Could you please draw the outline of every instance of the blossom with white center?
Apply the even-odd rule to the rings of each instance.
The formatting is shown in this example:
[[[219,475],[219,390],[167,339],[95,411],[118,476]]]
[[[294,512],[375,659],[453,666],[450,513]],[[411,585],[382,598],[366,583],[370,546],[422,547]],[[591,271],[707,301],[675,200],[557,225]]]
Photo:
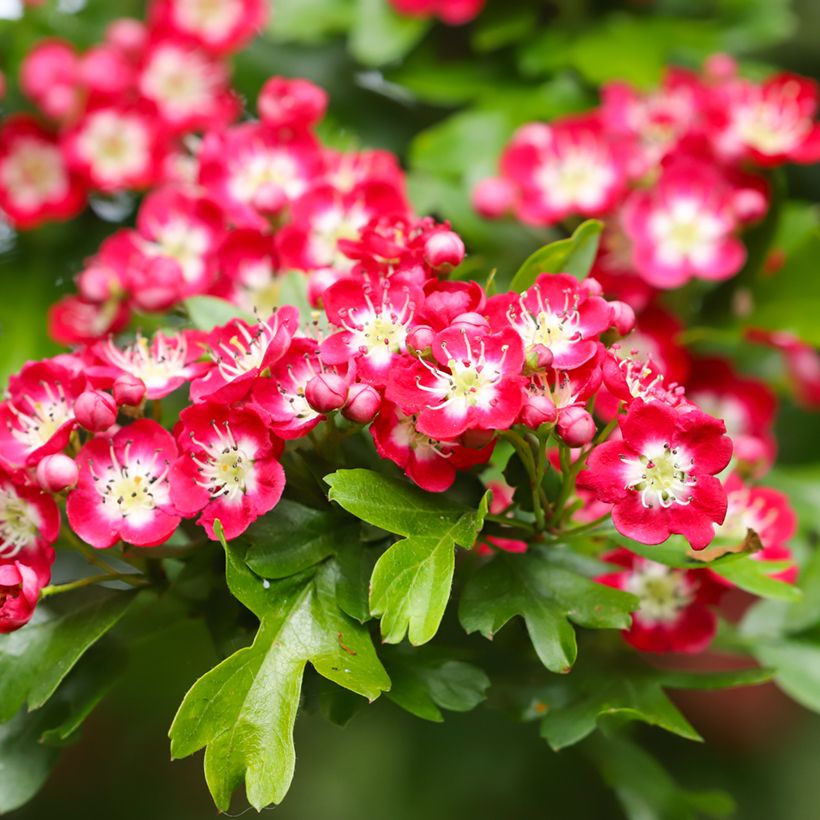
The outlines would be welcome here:
[[[197,522],[204,527],[210,538],[216,540],[213,523],[219,519],[227,539],[236,538],[258,517],[273,508],[280,498],[285,482],[284,472],[277,460],[282,445],[273,439],[260,413],[252,407],[233,409],[221,404],[206,402],[187,408],[181,413],[177,436],[181,454],[171,469],[171,498],[177,510],[186,517],[201,513]]]
[[[672,652],[695,653],[703,651],[709,645],[717,629],[717,618],[712,607],[719,602],[723,589],[706,570],[682,570],[640,557],[621,548],[603,555],[602,559],[619,569],[597,578],[598,582],[635,595],[639,601],[639,607],[632,615],[632,625],[621,633],[627,642],[643,652]]]
[[[462,328],[449,328],[436,334],[432,347],[434,361],[416,358],[403,361],[390,372],[386,395],[406,413],[418,415],[416,425],[419,431],[437,440],[449,440],[472,428],[490,430],[508,428],[514,421],[522,407],[524,396],[524,380],[521,374],[524,352],[520,336],[510,327],[498,333],[470,332]]]
[[[613,523],[620,534],[646,544],[662,543],[673,533],[682,534],[695,549],[702,549],[713,540],[715,524],[723,523],[727,506],[726,492],[715,476],[725,468],[731,456],[732,442],[725,434],[723,422],[706,415],[692,405],[674,408],[664,402],[635,400],[629,406],[627,414],[618,418],[622,438],[604,442],[592,450],[587,461],[587,468],[578,476],[578,486],[592,491],[598,500],[612,504]]]
[[[71,527],[78,536],[96,548],[108,548],[120,540],[142,547],[156,546],[166,541],[176,529],[180,519],[170,501],[169,471],[178,454],[173,437],[153,420],[142,419],[120,430],[112,436],[100,436],[92,439],[84,445],[76,459],[80,472],[79,484],[68,496],[67,513]]]
[[[284,355],[298,326],[298,312],[292,306],[284,306],[266,320],[259,320],[253,325],[237,318],[226,325],[214,329],[208,337],[208,351],[213,363],[210,369],[202,376],[194,380],[191,385],[191,398],[195,403],[207,400],[228,402],[241,400],[249,392],[254,381],[265,369],[270,367]]]
[[[152,400],[163,398],[184,384],[201,375],[207,370],[207,364],[197,361],[203,353],[200,334],[191,330],[172,335],[157,332],[150,340],[138,334],[133,342],[123,347],[117,346],[111,338],[94,346],[94,354],[103,363],[99,370],[114,371],[106,374],[113,378],[117,374],[126,373],[142,381],[146,388],[145,398]],[[99,377],[104,375],[93,365],[89,372],[91,376]]]
[[[0,469],[0,559],[10,559],[22,554],[28,554],[53,543],[59,533],[59,513],[51,496],[17,476],[13,476]]]

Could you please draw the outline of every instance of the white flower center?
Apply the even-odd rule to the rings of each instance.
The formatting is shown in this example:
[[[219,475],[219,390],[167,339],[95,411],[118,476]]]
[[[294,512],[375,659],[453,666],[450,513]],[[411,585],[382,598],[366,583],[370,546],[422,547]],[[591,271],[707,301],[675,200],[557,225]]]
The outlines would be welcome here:
[[[298,167],[288,152],[266,149],[259,149],[244,157],[234,165],[229,183],[231,195],[240,202],[251,203],[265,188],[274,187],[282,189],[289,198],[295,198],[304,191],[305,181],[300,177]]]
[[[626,590],[641,599],[639,611],[642,620],[650,623],[667,623],[675,620],[681,610],[691,603],[694,596],[693,591],[685,573],[658,563],[647,561],[631,573],[626,584]]]
[[[236,25],[243,12],[243,3],[239,0],[174,0],[174,12],[178,22],[182,27],[190,31],[195,31],[212,36],[219,36]]]
[[[134,343],[123,349],[118,348],[112,341],[108,342],[106,349],[107,358],[120,369],[142,380],[148,389],[164,387],[171,379],[182,376],[186,366],[187,344],[183,336],[168,339],[156,338],[152,346],[143,336],[138,335]]]
[[[148,98],[167,108],[174,109],[174,113],[183,116],[200,113],[208,108],[214,84],[210,68],[200,56],[193,52],[183,52],[173,48],[167,48],[157,52],[143,74],[140,81],[141,89]]]
[[[705,203],[694,199],[678,198],[667,204],[665,208],[654,211],[649,220],[649,230],[656,242],[658,255],[661,260],[672,265],[687,261],[703,263],[711,258],[715,245],[725,234],[725,226],[722,221],[704,207]]]
[[[238,502],[244,494],[255,491],[256,485],[256,475],[254,469],[254,460],[251,454],[252,446],[237,442],[229,425],[226,421],[221,429],[214,421],[213,426],[215,438],[205,443],[197,440],[192,433],[191,438],[204,452],[199,455],[193,453],[191,457],[196,464],[200,477],[196,484],[208,491],[212,498],[224,497],[227,502]]]
[[[34,139],[21,139],[15,145],[13,150],[0,166],[0,182],[7,190],[19,207],[32,210],[40,207],[43,203],[59,199],[67,194],[68,188],[68,180],[59,149],[40,140]]]
[[[215,362],[220,373],[226,380],[231,381],[261,366],[268,348],[278,329],[278,320],[275,316],[272,323],[259,321],[253,333],[242,323],[237,324],[238,334],[233,336],[226,342],[221,342],[216,350],[211,351],[211,355]]]
[[[196,281],[202,273],[204,265],[203,257],[211,245],[208,231],[186,220],[176,218],[156,227],[156,241],[144,241],[143,248],[149,256],[167,256],[177,261],[186,282]]]
[[[574,148],[542,165],[536,172],[539,185],[543,188],[549,200],[559,207],[575,205],[583,207],[596,207],[603,199],[606,189],[612,185],[615,176],[608,162],[603,162],[597,152],[583,148]]]
[[[696,479],[687,475],[694,462],[680,448],[671,448],[667,442],[661,445],[654,445],[636,459],[631,460],[622,456],[626,471],[625,487],[640,493],[643,506],[651,509],[658,505],[666,509],[674,504],[687,505],[691,500],[691,488],[696,484]]]
[[[46,396],[36,400],[27,395],[22,397],[22,401],[9,401],[7,405],[14,416],[17,424],[11,431],[12,435],[31,452],[42,446],[67,422],[73,418],[73,409],[68,400],[61,383],[58,381],[51,384],[44,382],[42,384]],[[28,407],[27,411],[22,410],[23,401]]]
[[[12,487],[0,488],[0,558],[10,558],[18,554],[20,550],[34,542],[42,522],[36,508],[19,497]]]

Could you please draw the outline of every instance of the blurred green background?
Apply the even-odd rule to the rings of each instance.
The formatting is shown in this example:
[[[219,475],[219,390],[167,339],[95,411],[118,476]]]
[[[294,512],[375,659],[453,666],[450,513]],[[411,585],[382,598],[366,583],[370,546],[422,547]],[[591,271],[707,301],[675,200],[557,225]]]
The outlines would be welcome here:
[[[236,85],[250,101],[271,73],[310,77],[329,89],[333,101],[322,136],[334,145],[386,147],[398,152],[410,170],[410,191],[417,208],[450,218],[467,239],[477,269],[512,269],[550,234],[504,223],[490,226],[469,213],[468,184],[491,171],[509,129],[529,118],[556,116],[594,104],[594,84],[621,77],[650,85],[667,59],[695,62],[711,50],[724,49],[743,57],[752,68],[782,67],[820,78],[820,4],[815,0],[634,0],[630,2],[491,0],[479,23],[462,30],[404,24],[382,15],[383,0],[283,0],[276,2],[271,31],[235,59]],[[361,711],[343,730],[306,711],[297,722],[297,768],[293,789],[275,816],[303,820],[456,820],[618,817],[621,811],[589,758],[595,749],[585,744],[562,754],[551,753],[533,725],[519,724],[490,709],[448,717],[443,725],[423,723],[383,700]],[[83,740],[63,756],[42,795],[14,816],[27,820],[53,817],[196,820],[216,815],[201,776],[201,756],[171,764],[166,733],[179,702],[193,680],[217,661],[204,627],[194,621],[178,623],[133,648],[127,674],[85,726]],[[733,699],[691,703],[688,714],[709,741],[704,747],[641,730],[641,739],[685,787],[729,789],[738,802],[737,816],[746,820],[816,820],[820,813],[820,718],[787,703],[771,686],[728,695]],[[26,360],[56,352],[46,337],[46,309],[60,294],[72,290],[72,278],[116,221],[131,218],[134,202],[100,202],[71,224],[48,226],[20,237],[0,231],[0,382]],[[21,56],[39,37],[56,34],[89,46],[114,16],[142,14],[142,3],[131,0],[61,0],[14,21],[0,21],[0,68],[13,78]],[[820,442],[815,419],[784,398],[778,421],[781,466],[796,468],[817,488]],[[820,189],[820,170],[803,168],[789,173],[792,195],[816,203]],[[7,111],[25,106],[12,86],[6,101]]]

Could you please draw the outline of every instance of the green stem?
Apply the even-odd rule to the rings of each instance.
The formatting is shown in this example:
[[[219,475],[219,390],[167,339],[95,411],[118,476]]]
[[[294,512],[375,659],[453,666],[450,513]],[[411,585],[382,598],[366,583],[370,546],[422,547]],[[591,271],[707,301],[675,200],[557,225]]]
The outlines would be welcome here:
[[[558,533],[559,538],[571,538],[593,531],[610,519],[612,513],[608,512],[607,513],[592,521],[580,526]]]
[[[541,481],[543,477],[543,469],[536,463],[537,459],[530,444],[519,434],[512,430],[501,431],[499,436],[510,442],[514,448],[527,472],[532,496],[533,510],[535,517],[536,531],[543,531],[545,524],[544,510],[542,504]]]
[[[507,528],[517,529],[527,533],[533,533],[535,529],[532,524],[502,515],[487,514],[484,518],[485,521],[495,523],[503,526]]]
[[[48,585],[41,590],[41,598],[63,593],[101,582],[115,580],[124,582],[134,586],[144,586],[148,583],[145,579],[135,578],[128,574],[113,572],[84,577],[75,581],[57,585]]]

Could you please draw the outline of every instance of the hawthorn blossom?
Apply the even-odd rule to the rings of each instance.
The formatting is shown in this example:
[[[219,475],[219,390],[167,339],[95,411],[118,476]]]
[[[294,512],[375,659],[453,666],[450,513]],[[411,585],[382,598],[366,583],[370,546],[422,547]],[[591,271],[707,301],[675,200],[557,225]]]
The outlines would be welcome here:
[[[424,297],[420,289],[411,286],[365,280],[345,279],[333,285],[326,291],[323,298],[327,317],[331,324],[341,329],[324,340],[321,345],[321,356],[328,364],[340,365],[352,359],[356,361],[358,375],[361,380],[379,386],[386,384],[389,374],[399,355],[405,352],[408,331],[413,325],[416,312],[423,307]]]
[[[93,346],[92,352],[96,360],[87,370],[90,379],[99,386],[112,386],[120,375],[127,374],[141,381],[145,388],[144,397],[150,400],[162,399],[183,385],[203,375],[208,369],[208,364],[199,360],[204,352],[204,333],[189,330],[173,334],[158,332],[149,340],[138,333],[134,342],[121,347],[110,338]]]
[[[613,505],[612,516],[615,527],[623,535],[646,544],[659,544],[675,532],[683,535],[695,549],[703,549],[714,537],[713,525],[723,523],[727,506],[726,492],[715,475],[727,467],[732,451],[732,441],[726,436],[724,423],[694,408],[681,411],[659,402],[648,403],[636,398],[630,406],[627,415],[618,418],[622,440],[607,440],[592,450],[587,461],[587,468],[578,477],[579,486],[591,490],[597,498]]]
[[[111,547],[120,540],[141,547],[150,547],[165,543],[177,528],[180,518],[170,499],[169,469],[179,454],[174,438],[154,420],[142,419],[120,429],[114,435],[93,437],[81,449],[76,459],[80,472],[78,485],[68,496],[66,511],[72,530],[91,546],[100,549]]]
[[[45,360],[25,364],[20,372],[10,377],[7,398],[0,406],[0,461],[14,468],[34,466],[43,456],[62,451],[77,425],[73,404],[85,388],[86,380],[84,375],[55,360]]]
[[[328,102],[328,95],[322,88],[305,79],[274,76],[267,79],[257,98],[257,108],[260,118],[264,123],[277,129],[292,129],[297,131],[307,129],[313,126],[323,118]]]
[[[674,652],[694,654],[705,651],[717,631],[717,617],[712,607],[719,602],[722,589],[704,570],[680,570],[637,556],[622,547],[602,556],[603,560],[623,568],[618,571],[599,576],[596,580],[600,583],[628,592],[638,597],[640,603],[637,611],[633,612],[631,628],[622,631],[625,640],[640,651],[657,653]]]
[[[170,493],[172,502],[178,512],[187,517],[200,513],[197,523],[203,526],[210,538],[217,540],[213,525],[217,519],[221,522],[226,539],[236,538],[257,518],[272,509],[280,499],[285,483],[285,474],[277,459],[282,446],[273,439],[262,416],[251,407],[231,408],[223,404],[206,402],[183,409],[176,434],[181,454],[172,466],[170,474]]]
[[[512,292],[491,297],[488,301],[486,311],[492,326],[498,330],[506,326],[512,326],[522,338],[528,360],[532,353],[537,358],[539,348],[544,348],[552,354],[552,363],[555,368],[570,369],[581,366],[595,356],[598,349],[598,337],[611,326],[612,309],[604,299],[588,293],[575,278],[567,274],[540,274],[532,286],[519,295]]]
[[[412,481],[429,492],[443,492],[449,489],[455,480],[458,470],[487,462],[492,454],[494,441],[478,448],[466,447],[456,439],[433,438],[419,431],[416,416],[407,414],[391,402],[384,402],[378,415],[371,425],[370,430],[376,449],[380,456],[393,462],[403,469]]]
[[[411,358],[402,359],[389,375],[386,396],[406,413],[417,415],[416,425],[419,431],[438,440],[452,439],[473,428],[488,430],[506,429],[513,424],[523,404],[525,379],[520,375],[524,361],[524,351],[520,336],[511,327],[496,333],[470,332],[463,328],[449,328],[436,334],[432,347],[433,359]]]
[[[33,556],[21,556],[13,558],[0,557],[0,633],[8,633],[20,628],[30,621],[39,598],[42,588],[48,584],[50,579],[50,566],[53,560],[54,551],[50,547]]]
[[[50,546],[57,538],[60,525],[59,514],[56,504],[51,496],[32,484],[22,474],[14,474],[0,467],[0,559],[10,559],[22,555],[29,555]]]
[[[0,127],[0,208],[15,227],[29,229],[49,219],[66,219],[76,215],[85,205],[85,192],[75,175],[70,172],[55,137],[50,134],[30,115],[21,114],[7,117]]]
[[[208,337],[208,348],[213,365],[204,375],[192,380],[190,392],[192,402],[211,401],[230,402],[239,401],[247,395],[255,379],[284,355],[298,326],[298,311],[290,305],[277,310],[268,320],[258,320],[255,326],[237,318],[223,326],[215,328]]]
[[[217,263],[220,274],[210,291],[214,295],[226,299],[250,314],[257,310],[263,313],[270,312],[279,301],[276,274],[278,266],[273,237],[259,230],[239,228],[231,231],[218,250]]]

